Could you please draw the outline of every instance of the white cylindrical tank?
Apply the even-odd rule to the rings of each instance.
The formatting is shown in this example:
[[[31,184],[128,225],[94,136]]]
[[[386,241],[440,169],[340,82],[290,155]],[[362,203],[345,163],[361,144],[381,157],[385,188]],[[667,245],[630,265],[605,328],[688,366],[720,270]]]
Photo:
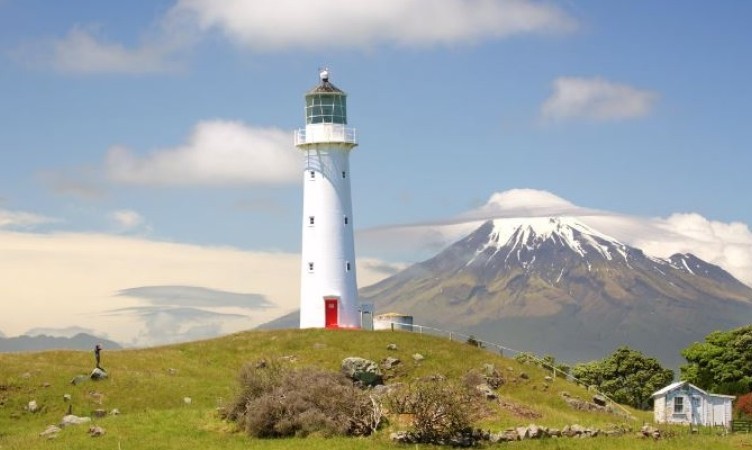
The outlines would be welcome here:
[[[306,94],[306,128],[296,131],[295,144],[304,154],[303,188],[304,192],[302,234],[301,271],[300,328],[358,328],[360,324],[356,278],[349,159],[350,152],[356,145],[355,130],[346,126],[346,94],[329,82],[328,71],[321,71],[321,83]]]
[[[374,330],[387,330],[391,329],[396,330],[413,331],[413,317],[414,316],[391,312],[393,313],[387,313],[375,316],[373,322],[373,326]]]

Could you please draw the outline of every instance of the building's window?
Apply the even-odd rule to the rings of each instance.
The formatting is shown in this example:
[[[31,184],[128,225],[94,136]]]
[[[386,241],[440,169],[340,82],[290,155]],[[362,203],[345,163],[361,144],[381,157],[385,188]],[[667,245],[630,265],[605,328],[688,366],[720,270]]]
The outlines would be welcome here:
[[[351,264],[350,262],[346,262],[346,263],[345,267],[346,271],[350,271],[351,269]]]
[[[313,216],[309,216],[309,225],[314,225],[315,223],[315,217]]]
[[[346,215],[344,218],[344,223],[346,226],[349,222],[348,218]]]
[[[342,171],[342,178],[346,178],[346,171]]]
[[[674,398],[674,402],[673,413],[676,414],[680,414],[684,413],[684,398],[682,397],[676,397]]]
[[[308,265],[308,270],[309,272],[313,272],[314,268],[314,264],[313,262],[309,262]]]
[[[310,179],[314,179],[315,177],[315,171],[311,170],[310,172],[309,170],[309,177]]]

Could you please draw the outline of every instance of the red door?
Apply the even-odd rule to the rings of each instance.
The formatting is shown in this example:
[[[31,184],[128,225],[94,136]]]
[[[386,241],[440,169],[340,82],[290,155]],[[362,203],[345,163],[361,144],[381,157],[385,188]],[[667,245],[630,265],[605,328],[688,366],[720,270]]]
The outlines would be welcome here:
[[[338,298],[334,297],[324,297],[325,307],[325,328],[338,328]]]

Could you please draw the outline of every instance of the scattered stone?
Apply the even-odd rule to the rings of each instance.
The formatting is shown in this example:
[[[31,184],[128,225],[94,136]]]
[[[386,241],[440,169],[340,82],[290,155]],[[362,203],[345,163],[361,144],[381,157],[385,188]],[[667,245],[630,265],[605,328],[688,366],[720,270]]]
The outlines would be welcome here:
[[[545,380],[548,384],[549,383],[553,382],[553,378],[550,376],[546,376],[545,378],[544,376],[544,382]]]
[[[168,368],[167,370],[168,374],[173,376],[177,374],[177,369],[172,368]]]
[[[413,360],[416,362],[420,362],[424,360],[425,358],[423,355],[419,353],[416,353],[412,355]]]
[[[49,382],[44,382],[42,385],[43,388],[47,388],[51,387],[51,383]]]
[[[39,411],[39,407],[36,401],[34,400],[30,401],[29,401],[27,405],[27,410],[31,413],[35,413]]]
[[[91,417],[82,417],[76,416],[71,414],[64,416],[60,424],[61,429],[67,426],[75,425],[79,425],[85,423],[91,422]]]
[[[71,384],[73,385],[77,385],[87,380],[87,379],[86,375],[77,375],[71,380]]]
[[[601,395],[594,395],[592,399],[593,403],[594,403],[599,406],[605,407],[606,406],[608,401],[607,398]]]
[[[487,383],[483,383],[476,386],[475,388],[485,399],[490,400],[494,400],[498,399],[498,395]]]
[[[401,360],[395,357],[390,356],[386,358],[381,361],[381,368],[388,370],[392,369],[396,366],[401,362]]]
[[[296,361],[298,360],[297,356],[293,355],[285,355],[287,356],[283,356],[279,359],[292,363],[298,362]]]
[[[64,402],[69,402],[73,399],[72,398],[71,394],[67,394],[67,393],[63,395],[63,398]]]
[[[655,440],[661,439],[662,435],[661,431],[649,425],[644,425],[641,429],[641,437],[646,438],[652,438]]]
[[[44,431],[39,434],[40,437],[45,437],[48,439],[54,439],[58,437],[58,434],[61,430],[61,428],[57,426],[53,425],[49,425]]]
[[[184,397],[183,400],[185,405],[191,405],[192,403],[192,398],[190,397]]]
[[[341,364],[341,371],[344,375],[353,380],[361,383],[365,386],[374,386],[383,384],[383,378],[378,365],[373,361],[358,357],[348,357],[343,360]]]
[[[109,412],[109,415],[114,416],[120,415],[120,413],[119,409],[115,408]]]
[[[106,416],[107,415],[107,411],[106,410],[102,408],[99,408],[92,411],[92,417],[101,418]]]
[[[254,364],[255,369],[263,369],[267,367],[268,365],[267,361],[264,359],[262,359],[258,361]]]
[[[98,368],[94,368],[89,377],[91,379],[96,381],[101,380],[108,378],[108,376],[107,372],[102,369]]]
[[[101,427],[97,426],[91,426],[90,428],[89,426],[88,434],[92,437],[99,437],[104,435],[105,434],[105,430]]]
[[[529,429],[526,427],[518,427],[515,429],[517,436],[517,440],[522,440],[526,439],[530,437],[529,433]]]
[[[398,350],[398,348],[397,344],[391,343],[387,345],[387,350]]]
[[[522,372],[519,374],[519,378],[526,380],[528,380],[530,378],[528,374],[526,372]]]

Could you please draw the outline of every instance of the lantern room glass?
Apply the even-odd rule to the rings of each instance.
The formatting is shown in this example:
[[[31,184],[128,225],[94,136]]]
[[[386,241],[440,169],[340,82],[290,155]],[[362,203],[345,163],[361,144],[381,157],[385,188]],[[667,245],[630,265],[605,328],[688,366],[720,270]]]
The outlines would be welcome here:
[[[311,94],[306,97],[306,124],[330,123],[337,124],[347,124],[346,113],[346,96],[341,94]]]

